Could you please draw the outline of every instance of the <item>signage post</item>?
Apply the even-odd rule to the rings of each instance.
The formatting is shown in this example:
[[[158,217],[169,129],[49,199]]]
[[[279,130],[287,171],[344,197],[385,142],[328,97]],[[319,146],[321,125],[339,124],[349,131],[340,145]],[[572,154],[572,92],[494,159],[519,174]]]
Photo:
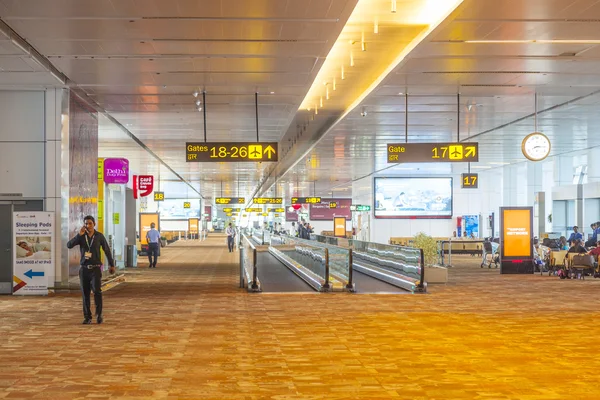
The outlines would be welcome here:
[[[13,295],[48,295],[48,282],[54,272],[54,263],[53,252],[55,236],[55,229],[54,224],[55,218],[53,212],[13,212],[13,238],[15,249],[13,259]]]
[[[534,270],[533,243],[533,207],[500,207],[500,250],[501,274],[533,274]]]

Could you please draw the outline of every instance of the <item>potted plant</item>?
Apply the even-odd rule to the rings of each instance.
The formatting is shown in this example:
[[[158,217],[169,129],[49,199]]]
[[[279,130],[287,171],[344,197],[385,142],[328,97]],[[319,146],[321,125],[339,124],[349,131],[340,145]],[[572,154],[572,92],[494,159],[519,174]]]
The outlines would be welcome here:
[[[432,237],[422,232],[415,235],[415,236],[410,244],[410,247],[422,249],[423,251],[425,270],[425,282],[430,283],[446,283],[448,278],[447,273],[447,269],[438,265],[438,248],[437,241]]]
[[[161,236],[160,240],[161,242],[161,247],[165,247],[167,243],[167,238],[165,236]]]

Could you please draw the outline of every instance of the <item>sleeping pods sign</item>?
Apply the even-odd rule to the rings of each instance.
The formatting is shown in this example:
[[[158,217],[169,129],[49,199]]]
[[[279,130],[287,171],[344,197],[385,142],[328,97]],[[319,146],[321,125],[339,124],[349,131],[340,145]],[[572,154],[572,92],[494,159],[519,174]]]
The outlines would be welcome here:
[[[13,257],[13,295],[48,295],[48,280],[54,276],[53,246],[54,242],[54,224],[55,218],[53,212],[14,212],[13,217],[13,238],[14,242]]]

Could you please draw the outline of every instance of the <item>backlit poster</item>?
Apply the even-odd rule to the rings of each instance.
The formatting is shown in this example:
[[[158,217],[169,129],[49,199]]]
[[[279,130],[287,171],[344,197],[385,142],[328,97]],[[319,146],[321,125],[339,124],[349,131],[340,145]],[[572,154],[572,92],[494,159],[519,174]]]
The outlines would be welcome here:
[[[500,215],[501,241],[500,245],[501,251],[501,273],[506,274],[524,274],[533,273],[533,207],[505,207],[500,209]]]
[[[191,234],[198,234],[198,229],[199,219],[197,218],[189,218],[188,221],[188,232]]]
[[[140,238],[140,243],[143,245],[147,245],[146,235],[150,231],[152,222],[156,223],[155,229],[160,230],[160,213],[140,213],[139,216]]]
[[[342,217],[335,217],[334,220],[334,236],[336,237],[340,237],[345,238],[346,236],[346,218]]]

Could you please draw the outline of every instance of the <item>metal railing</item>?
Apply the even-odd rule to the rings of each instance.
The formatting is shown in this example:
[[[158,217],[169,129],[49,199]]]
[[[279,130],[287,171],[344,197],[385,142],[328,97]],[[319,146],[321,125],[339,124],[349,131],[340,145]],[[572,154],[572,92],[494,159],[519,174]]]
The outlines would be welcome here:
[[[283,248],[269,247],[269,252],[290,269],[295,274],[316,290],[325,292],[333,289],[330,278],[329,259],[328,249],[304,244],[298,244],[291,248]]]
[[[240,288],[246,287],[252,291],[261,291],[260,282],[257,275],[257,252],[256,248],[248,237],[243,233],[240,237],[239,245],[240,255]]]
[[[353,270],[352,255],[352,250],[350,249],[341,247],[312,240],[302,239],[286,235],[281,237],[284,243],[282,244],[297,246],[309,246],[327,249],[327,253],[328,255],[326,268],[329,272],[329,274],[334,276],[339,281],[343,282],[345,289],[350,291],[354,290],[353,277],[352,268]]]
[[[350,244],[353,251],[353,262],[355,267],[369,274],[375,274],[380,279],[413,292],[422,292],[426,291],[424,258],[422,249],[367,242],[355,240],[351,240]],[[386,275],[386,271],[390,272],[394,275]]]

